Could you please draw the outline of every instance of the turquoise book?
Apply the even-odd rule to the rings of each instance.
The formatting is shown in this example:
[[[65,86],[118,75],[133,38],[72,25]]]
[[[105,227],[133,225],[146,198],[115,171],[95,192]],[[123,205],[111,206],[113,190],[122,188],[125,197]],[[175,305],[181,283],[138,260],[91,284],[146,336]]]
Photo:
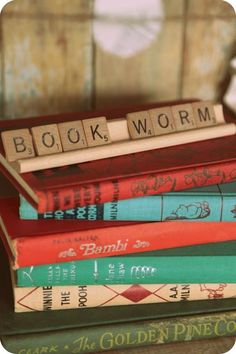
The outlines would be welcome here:
[[[172,256],[128,257],[110,257],[68,262],[53,264],[20,268],[16,270],[17,278],[17,285],[26,287],[37,286],[76,285],[130,284],[172,284],[217,283],[236,283],[236,255],[224,256],[190,256]]]
[[[167,193],[160,195],[151,196],[122,200],[117,200],[112,202],[101,204],[88,206],[65,210],[59,210],[38,214],[36,210],[20,195],[20,204],[19,213],[21,219],[55,219],[102,220],[139,221],[167,221],[171,220],[212,221],[236,221],[236,182],[231,183],[214,185],[210,186],[183,191]]]

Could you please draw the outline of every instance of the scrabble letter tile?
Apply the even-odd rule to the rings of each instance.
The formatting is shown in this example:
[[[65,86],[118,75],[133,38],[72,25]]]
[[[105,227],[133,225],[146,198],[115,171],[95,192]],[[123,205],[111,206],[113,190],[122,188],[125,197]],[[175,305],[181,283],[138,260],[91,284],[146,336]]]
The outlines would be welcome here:
[[[162,107],[164,108],[150,109],[149,112],[151,119],[152,124],[154,131],[155,136],[171,133],[172,133],[176,130],[175,128],[174,121],[171,109],[170,107]]]
[[[179,105],[173,106],[171,107],[175,125],[177,131],[189,130],[192,129],[196,128],[196,125],[193,114],[193,110],[191,104],[181,104],[183,105]]]
[[[35,155],[32,139],[29,129],[20,129],[18,130],[11,130],[2,132],[1,135],[2,141],[6,156],[6,159],[10,162],[17,161],[15,160],[26,158],[34,157]]]
[[[154,132],[150,116],[148,111],[142,111],[138,112],[128,113],[126,117],[127,118],[127,122],[129,133],[132,139],[138,139],[143,138],[150,137],[154,135]]]
[[[215,115],[213,103],[212,103],[209,101],[202,101],[193,103],[192,104],[194,116],[194,117],[197,127],[202,127],[209,126],[217,124],[217,120]]]
[[[84,131],[83,126],[81,121],[71,121],[73,122],[58,123],[58,128],[60,136],[63,149],[63,151],[70,151],[72,150],[79,149],[87,147],[87,144]]]
[[[62,148],[59,133],[58,128],[56,124],[50,124],[48,125],[33,127],[31,129],[36,150],[37,154],[40,156],[44,155],[48,155],[62,152]]]
[[[107,124],[106,119],[105,117],[100,117],[96,118],[86,119],[82,121],[86,138],[88,146],[91,147],[108,144],[111,143],[109,132]]]

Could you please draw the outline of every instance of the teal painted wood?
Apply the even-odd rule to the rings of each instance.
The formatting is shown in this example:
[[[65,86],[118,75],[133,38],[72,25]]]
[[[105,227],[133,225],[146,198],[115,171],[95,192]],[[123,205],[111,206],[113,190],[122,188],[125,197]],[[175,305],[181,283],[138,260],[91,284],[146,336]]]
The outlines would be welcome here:
[[[108,284],[172,284],[179,283],[183,284],[206,283],[236,283],[236,256],[189,256],[131,257],[109,257],[46,265],[21,268],[17,270],[17,286],[45,286],[68,285],[85,285]]]
[[[99,205],[95,205],[71,209],[64,211],[59,210],[54,212],[50,212],[38,215],[36,211],[22,196],[20,206],[20,217],[23,219],[57,219],[102,220],[157,221],[173,220],[210,221],[236,221],[236,182],[233,183],[211,186],[184,191],[153,196],[116,201]]]

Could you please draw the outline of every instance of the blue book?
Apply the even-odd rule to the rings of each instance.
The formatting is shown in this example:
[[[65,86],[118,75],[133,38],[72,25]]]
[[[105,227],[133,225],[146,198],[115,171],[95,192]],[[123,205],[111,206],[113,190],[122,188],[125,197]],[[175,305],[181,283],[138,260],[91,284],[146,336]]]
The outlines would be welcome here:
[[[36,210],[20,195],[20,207],[19,211],[21,219],[67,219],[90,220],[149,221],[190,220],[193,221],[236,221],[236,182],[224,184],[215,185],[183,191],[167,193],[160,195],[151,196],[115,201],[97,205],[93,205],[65,210],[59,210],[38,214]]]

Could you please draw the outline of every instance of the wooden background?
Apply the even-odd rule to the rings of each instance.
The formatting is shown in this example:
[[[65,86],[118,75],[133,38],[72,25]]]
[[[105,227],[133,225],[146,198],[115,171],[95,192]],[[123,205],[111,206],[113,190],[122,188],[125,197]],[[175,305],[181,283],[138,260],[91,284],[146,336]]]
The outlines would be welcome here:
[[[229,60],[236,54],[236,17],[230,5],[220,0],[162,0],[165,16],[156,20],[161,22],[161,31],[149,47],[127,59],[108,53],[95,43],[92,31],[92,24],[94,20],[93,0],[14,0],[3,9],[1,16],[1,40],[0,115],[3,120],[18,117],[26,117],[51,113],[85,110],[96,108],[117,106],[129,103],[138,103],[187,97],[220,100],[227,84]]]

